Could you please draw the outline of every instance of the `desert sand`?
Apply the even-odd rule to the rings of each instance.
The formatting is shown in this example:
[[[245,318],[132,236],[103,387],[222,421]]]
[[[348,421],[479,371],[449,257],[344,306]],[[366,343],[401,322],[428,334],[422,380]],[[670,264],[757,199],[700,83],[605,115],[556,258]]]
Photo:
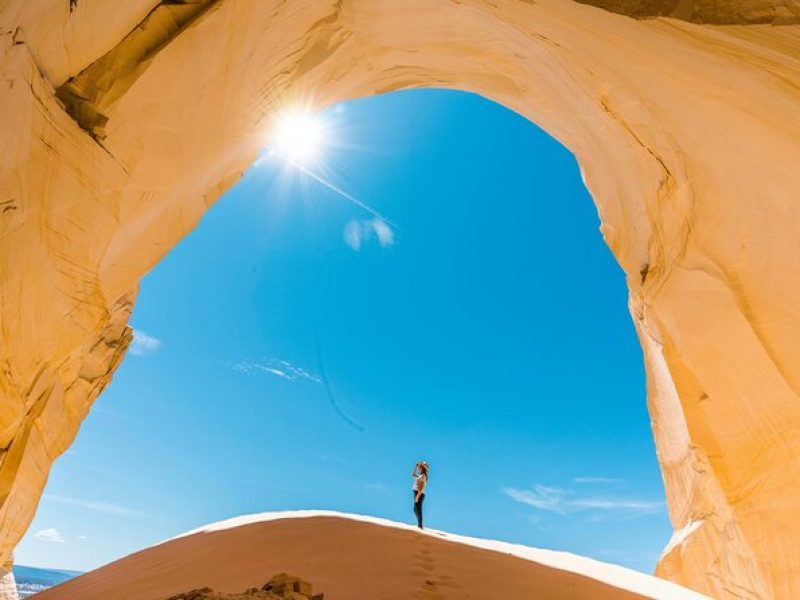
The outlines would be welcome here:
[[[316,110],[342,100],[414,87],[439,87],[475,92],[500,103],[543,127],[576,155],[600,216],[602,235],[626,274],[630,311],[644,350],[651,421],[676,541],[661,558],[657,574],[721,598],[794,599],[800,597],[800,214],[800,0],[590,0],[196,0],[185,4],[155,0],[5,0],[0,8],[0,436],[0,598],[12,598],[10,568],[13,550],[32,520],[53,461],[69,447],[81,423],[121,362],[132,337],[128,323],[141,279],[195,225],[213,202],[237,181],[267,143],[274,118],[289,106],[308,105]],[[576,265],[564,265],[572,277],[582,276]]]
[[[420,531],[413,527],[377,518],[323,511],[297,511],[251,515],[212,524],[136,553],[37,595],[38,600],[161,600],[196,588],[209,587],[218,592],[238,592],[262,585],[276,573],[287,572],[311,583],[315,592],[324,592],[326,600],[492,599],[519,600],[631,600],[647,598],[670,600],[701,600],[706,597],[656,577],[566,553],[456,535],[433,530]]]

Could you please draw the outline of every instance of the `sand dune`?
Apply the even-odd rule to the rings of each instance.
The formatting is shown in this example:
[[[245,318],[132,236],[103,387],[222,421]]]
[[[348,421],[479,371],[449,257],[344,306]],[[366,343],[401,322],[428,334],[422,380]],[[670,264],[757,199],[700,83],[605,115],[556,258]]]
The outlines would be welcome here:
[[[209,525],[139,552],[41,593],[36,600],[162,600],[177,594],[206,586],[222,592],[239,592],[253,586],[261,586],[277,572],[291,573],[308,581],[329,600],[487,599],[598,600],[652,598],[676,600],[698,600],[706,597],[658,578],[571,554],[449,534],[432,530],[421,532],[412,527],[377,518],[320,511],[297,511],[246,516]]]

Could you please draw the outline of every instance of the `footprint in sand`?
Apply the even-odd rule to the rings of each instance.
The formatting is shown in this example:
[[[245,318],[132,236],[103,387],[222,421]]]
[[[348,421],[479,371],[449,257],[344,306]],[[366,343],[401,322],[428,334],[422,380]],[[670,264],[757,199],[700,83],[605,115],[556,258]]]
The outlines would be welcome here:
[[[431,548],[431,540],[422,538],[418,543],[414,559],[413,573],[420,581],[419,586],[412,594],[413,599],[428,600],[445,600],[452,595],[452,591],[459,587],[450,575],[439,573],[436,565],[436,561]]]

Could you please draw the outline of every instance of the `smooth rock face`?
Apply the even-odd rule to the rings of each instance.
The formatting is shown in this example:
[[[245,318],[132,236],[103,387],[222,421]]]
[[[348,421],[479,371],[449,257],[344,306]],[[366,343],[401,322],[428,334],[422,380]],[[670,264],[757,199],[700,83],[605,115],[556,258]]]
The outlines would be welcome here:
[[[150,0],[6,0],[0,4],[0,390],[0,556],[5,562],[30,523],[53,460],[70,445],[83,418],[123,357],[131,336],[127,323],[141,277],[164,256],[255,158],[278,111],[301,101],[320,107],[335,101],[410,87],[445,87],[473,91],[500,102],[542,126],[576,154],[600,214],[602,233],[628,277],[630,309],[645,352],[649,407],[675,535],[659,564],[658,574],[720,598],[800,598],[800,399],[800,71],[800,26],[751,24],[796,22],[796,0],[595,1],[623,15],[568,0],[311,0],[202,0],[180,4]],[[724,27],[690,22],[743,24]]]

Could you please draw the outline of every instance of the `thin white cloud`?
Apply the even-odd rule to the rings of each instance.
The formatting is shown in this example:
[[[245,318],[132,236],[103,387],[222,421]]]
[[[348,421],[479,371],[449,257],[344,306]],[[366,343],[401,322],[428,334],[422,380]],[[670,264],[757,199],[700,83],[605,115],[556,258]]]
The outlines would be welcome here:
[[[577,484],[609,484],[622,483],[625,481],[619,478],[599,477],[595,476],[586,476],[582,477],[575,477],[573,481]]]
[[[65,541],[61,535],[55,528],[49,528],[38,531],[34,535],[35,538],[41,541],[53,543],[64,543]]]
[[[643,513],[649,513],[658,512],[663,508],[664,503],[660,501],[652,501],[633,499],[580,498],[570,501],[569,506],[579,509],[621,510],[626,510]]]
[[[237,362],[230,364],[231,368],[237,371],[248,374],[257,373],[265,373],[291,381],[302,380],[306,380],[318,383],[322,382],[321,378],[317,375],[313,373],[284,360],[272,359],[267,359],[259,361],[252,361],[246,360]]]
[[[80,535],[76,536],[76,539],[80,540],[84,540],[88,539],[88,536],[84,535]]]
[[[113,419],[120,420],[131,423],[139,425],[144,425],[145,423],[140,420],[117,412],[102,408],[98,407],[93,407],[92,412],[110,417]]]
[[[150,517],[146,513],[127,507],[107,502],[60,496],[60,495],[45,494],[42,498],[47,501],[74,506],[97,512],[111,514],[124,517],[139,518],[145,518]]]
[[[347,223],[344,230],[344,239],[348,246],[355,251],[359,251],[364,244],[370,241],[375,240],[383,248],[393,245],[395,241],[394,232],[390,226],[384,221],[378,218],[365,220],[352,220]]]
[[[611,512],[622,514],[635,515],[650,514],[660,512],[664,507],[664,501],[655,501],[632,498],[615,498],[578,496],[574,491],[562,488],[546,486],[538,484],[529,490],[507,487],[503,489],[504,493],[514,500],[537,509],[557,513],[563,515],[582,511]]]
[[[387,486],[383,484],[379,483],[368,483],[364,486],[366,490],[376,492],[380,492],[382,493],[387,491]]]
[[[384,221],[377,219],[372,219],[372,227],[381,247],[386,247],[394,244],[394,232]]]
[[[516,488],[508,487],[503,489],[504,493],[519,503],[525,504],[541,510],[551,511],[562,514],[566,512],[564,505],[566,491],[560,488],[536,484],[533,490],[521,490]]]
[[[138,329],[133,329],[133,340],[130,346],[129,351],[132,355],[141,357],[151,354],[158,350],[162,346],[162,341]]]

